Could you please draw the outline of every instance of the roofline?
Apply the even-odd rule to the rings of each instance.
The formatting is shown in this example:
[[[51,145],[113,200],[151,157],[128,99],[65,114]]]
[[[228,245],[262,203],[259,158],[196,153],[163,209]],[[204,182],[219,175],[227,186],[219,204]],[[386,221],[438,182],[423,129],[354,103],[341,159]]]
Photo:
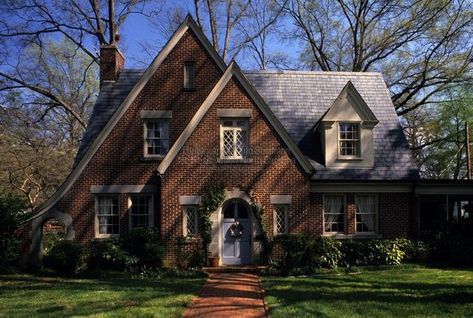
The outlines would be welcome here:
[[[326,119],[326,117],[329,117],[331,112],[333,112],[334,107],[341,101],[342,97],[346,95],[348,99],[350,97],[354,99],[354,103],[353,107],[359,110],[363,116],[367,116],[367,120],[362,118],[362,120],[367,122],[371,122],[375,125],[380,122],[376,117],[373,112],[364,100],[352,82],[349,80],[341,91],[337,98],[333,102],[329,108],[324,114],[319,121],[331,121],[331,119]]]
[[[292,70],[243,70],[242,72],[245,74],[279,74],[283,75],[285,74],[292,75],[290,74],[305,75],[340,75],[363,76],[384,76],[379,72],[359,72],[337,71],[322,71]]]
[[[63,183],[53,195],[36,209],[37,213],[24,222],[29,221],[38,217],[53,207],[71,187],[80,175],[101,145],[129,107],[139,94],[171,51],[184,35],[188,29],[191,29],[197,37],[221,70],[224,73],[226,66],[222,58],[217,53],[201,30],[194,21],[189,13],[184,20],[164,46],[159,53],[145,71],[141,77],[118,108],[87,150],[79,162],[71,172]]]
[[[236,62],[232,61],[227,69],[189,123],[160,164],[157,171],[161,174],[164,174],[191,135],[217,98],[226,86],[233,76],[235,77],[259,108],[272,126],[295,157],[301,166],[307,174],[312,174],[314,170],[312,166],[291,138],[280,122],[275,116],[263,99],[251,85],[241,71]]]

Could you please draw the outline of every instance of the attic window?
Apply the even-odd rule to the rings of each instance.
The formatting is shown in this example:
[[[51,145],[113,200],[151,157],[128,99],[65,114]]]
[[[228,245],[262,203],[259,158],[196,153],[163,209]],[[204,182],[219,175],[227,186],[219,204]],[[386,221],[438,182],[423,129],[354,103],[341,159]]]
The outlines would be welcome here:
[[[192,90],[195,89],[195,62],[186,62],[184,65],[184,81],[183,86],[184,84],[184,89],[188,90]]]
[[[339,123],[339,155],[342,157],[360,157],[360,125],[357,123]]]

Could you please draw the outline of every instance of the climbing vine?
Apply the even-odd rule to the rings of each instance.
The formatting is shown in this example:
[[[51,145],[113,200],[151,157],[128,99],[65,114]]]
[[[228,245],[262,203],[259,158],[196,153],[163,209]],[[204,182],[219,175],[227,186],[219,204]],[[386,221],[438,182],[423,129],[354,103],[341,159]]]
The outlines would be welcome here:
[[[203,198],[201,207],[199,208],[200,228],[203,246],[204,250],[205,260],[207,259],[208,253],[208,248],[211,242],[212,236],[211,238],[212,222],[210,217],[213,212],[218,209],[223,202],[225,198],[225,189],[223,184],[212,181],[207,184]]]
[[[260,237],[260,240],[262,244],[263,250],[263,256],[265,263],[268,263],[269,259],[270,251],[271,246],[266,224],[263,217],[264,213],[264,209],[256,202],[253,202],[251,205],[252,211],[258,223],[262,233]]]

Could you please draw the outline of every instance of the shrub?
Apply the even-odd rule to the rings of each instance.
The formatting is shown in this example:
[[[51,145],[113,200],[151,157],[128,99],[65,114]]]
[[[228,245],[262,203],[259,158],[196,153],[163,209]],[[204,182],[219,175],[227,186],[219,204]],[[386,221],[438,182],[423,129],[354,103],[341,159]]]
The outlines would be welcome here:
[[[19,251],[18,251],[20,240],[16,237],[15,232],[17,229],[19,224],[26,215],[24,212],[27,206],[25,201],[9,193],[2,193],[0,195],[0,270],[6,270],[15,264],[19,256]]]
[[[368,257],[367,259],[368,254],[367,243],[366,241],[355,241],[347,240],[342,242],[342,245],[340,249],[342,254],[341,265],[346,266],[357,266],[364,265],[368,264]]]
[[[128,238],[123,241],[123,245],[126,251],[133,256],[134,256],[139,260],[139,264],[155,268],[162,266],[162,260],[164,253],[164,249],[159,240],[159,236],[158,232],[154,229],[142,228],[144,229],[135,229],[130,232]]]
[[[118,240],[105,240],[101,241],[93,242],[91,248],[89,263],[89,267],[92,269],[111,270],[115,270],[122,271],[127,270],[134,266],[138,264],[139,260],[136,256],[130,254],[123,248]]]
[[[473,237],[459,233],[447,233],[439,233],[431,243],[431,261],[452,265],[473,265]]]
[[[58,273],[63,274],[70,274],[75,272],[78,268],[80,264],[83,250],[81,245],[78,242],[67,240],[57,242],[52,246],[44,257],[44,266],[48,268],[52,269]]]
[[[367,247],[368,251],[368,263],[371,265],[399,265],[402,261],[406,253],[402,250],[400,245],[394,240],[373,240],[368,243]]]
[[[341,242],[332,238],[324,237],[319,237],[315,240],[320,256],[320,266],[327,268],[336,268],[341,260],[342,256],[340,249],[342,244]]]

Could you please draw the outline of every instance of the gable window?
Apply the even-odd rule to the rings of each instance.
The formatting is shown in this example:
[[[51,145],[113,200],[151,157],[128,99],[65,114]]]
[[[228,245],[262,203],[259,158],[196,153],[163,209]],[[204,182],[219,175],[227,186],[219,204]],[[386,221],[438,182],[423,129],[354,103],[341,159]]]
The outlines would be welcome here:
[[[345,229],[345,218],[344,195],[324,195],[323,205],[324,225],[324,232],[329,233],[343,233]]]
[[[375,233],[376,231],[377,200],[375,195],[355,195],[356,211],[356,232],[363,233]]]
[[[169,120],[161,118],[159,119],[147,119],[145,122],[145,156],[151,157],[154,156],[158,157],[163,156],[168,152],[169,148]]]
[[[132,195],[130,198],[130,229],[141,228],[146,228],[151,227],[153,222],[152,203],[152,195]]]
[[[246,159],[248,152],[248,119],[222,119],[220,126],[220,155],[221,159]]]
[[[199,232],[199,221],[198,206],[191,205],[189,206],[185,206],[183,210],[184,210],[184,235],[187,236],[193,236],[198,234]]]
[[[343,157],[343,156],[350,157],[360,157],[360,127],[358,123],[339,123],[339,155]]]
[[[98,196],[96,199],[96,237],[101,238],[105,238],[119,235],[119,215],[118,200],[118,196]]]
[[[186,62],[184,65],[184,85],[183,83],[184,89],[190,90],[195,89],[195,62]]]
[[[288,232],[288,205],[275,205],[274,208],[274,233],[275,235],[282,234],[287,234]]]

